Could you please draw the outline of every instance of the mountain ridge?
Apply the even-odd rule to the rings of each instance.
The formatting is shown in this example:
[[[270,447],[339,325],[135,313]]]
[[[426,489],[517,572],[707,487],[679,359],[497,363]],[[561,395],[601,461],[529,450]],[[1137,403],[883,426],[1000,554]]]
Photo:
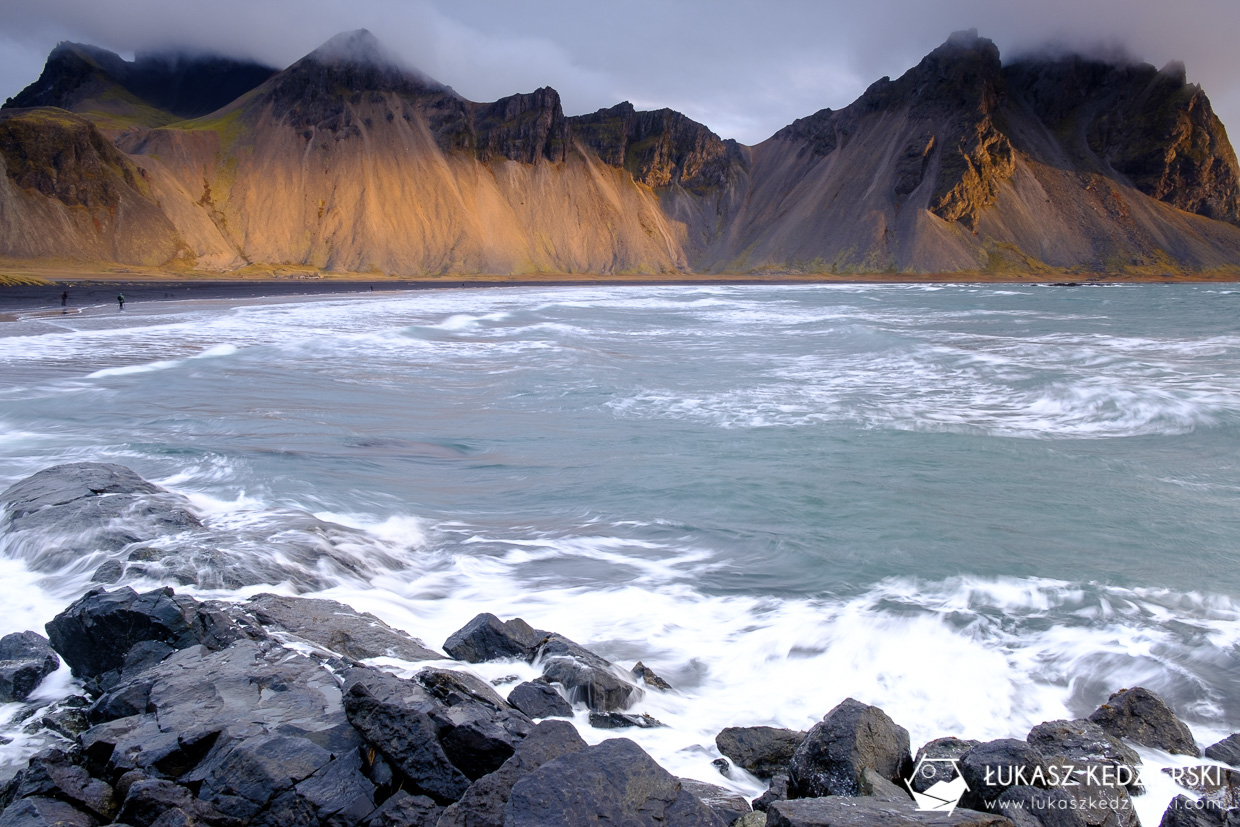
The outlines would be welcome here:
[[[551,86],[478,104],[415,69],[396,64],[368,31],[341,34],[282,71],[270,74],[213,110],[185,118],[166,108],[175,73],[156,83],[147,57],[141,73],[103,50],[61,44],[38,80],[0,111],[0,220],[0,256],[72,258],[85,249],[97,260],[224,272],[261,263],[408,276],[456,273],[800,273],[1203,272],[1240,267],[1240,170],[1224,129],[1201,88],[1188,84],[1182,66],[1123,65],[1074,56],[1002,63],[997,46],[974,31],[958,32],[898,78],[877,80],[851,105],[802,117],[752,148],[727,140],[674,110],[640,111],[628,103],[568,117]],[[123,105],[101,113],[95,101],[123,93],[169,118],[119,118]],[[142,243],[123,240],[95,213],[118,211],[148,225]],[[80,204],[75,188],[87,180],[106,183],[115,198]],[[60,152],[31,154],[42,129]],[[81,111],[66,123],[46,101]]]

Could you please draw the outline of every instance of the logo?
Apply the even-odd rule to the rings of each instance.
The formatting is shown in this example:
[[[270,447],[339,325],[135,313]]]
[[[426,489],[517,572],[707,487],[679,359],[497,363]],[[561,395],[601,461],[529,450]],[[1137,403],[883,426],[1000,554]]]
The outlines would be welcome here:
[[[960,772],[956,758],[922,758],[915,767],[913,773],[905,782],[916,803],[918,811],[939,812],[949,814],[953,812],[962,797],[970,788]],[[918,792],[913,785],[913,781],[920,778],[927,781],[940,778],[922,792]]]

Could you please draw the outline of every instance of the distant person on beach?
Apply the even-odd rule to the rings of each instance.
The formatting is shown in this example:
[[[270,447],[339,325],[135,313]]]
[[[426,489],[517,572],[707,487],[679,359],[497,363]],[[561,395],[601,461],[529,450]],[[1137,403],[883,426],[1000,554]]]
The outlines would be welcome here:
[[[67,291],[63,291],[61,297],[61,307],[66,307],[68,295]]]
[[[117,301],[118,301],[119,309],[123,311],[125,303],[125,298],[122,294],[118,294]]]

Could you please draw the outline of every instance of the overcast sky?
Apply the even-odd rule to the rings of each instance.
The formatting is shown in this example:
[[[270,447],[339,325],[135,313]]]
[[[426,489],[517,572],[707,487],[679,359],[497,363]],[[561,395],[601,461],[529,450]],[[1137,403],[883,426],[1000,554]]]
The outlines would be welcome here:
[[[1240,0],[847,0],[767,0],[761,3],[726,0],[644,0],[604,3],[588,0],[255,0],[37,0],[0,2],[0,98],[10,96],[37,78],[48,52],[62,39],[91,43],[132,57],[133,51],[177,47],[255,58],[282,68],[340,31],[368,27],[393,53],[472,100],[485,101],[550,84],[561,93],[566,114],[581,114],[628,99],[639,108],[672,107],[707,125],[721,136],[755,144],[798,117],[848,104],[881,75],[898,76],[957,29],[974,28],[997,43],[1006,61],[1049,43],[1076,49],[1121,48],[1134,57],[1161,66],[1173,58],[1186,62],[1189,80],[1203,86],[1226,125],[1240,124]]]

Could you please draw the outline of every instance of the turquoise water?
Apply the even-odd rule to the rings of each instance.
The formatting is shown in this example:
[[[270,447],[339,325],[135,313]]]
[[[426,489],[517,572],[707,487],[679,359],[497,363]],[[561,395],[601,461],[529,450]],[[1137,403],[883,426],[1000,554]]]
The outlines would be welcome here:
[[[692,762],[684,750],[731,722],[808,726],[847,694],[881,705],[918,737],[1022,735],[1032,722],[1087,713],[1118,687],[1141,683],[1166,695],[1204,738],[1240,728],[1240,291],[1209,285],[1104,287],[847,286],[526,288],[374,294],[351,298],[166,303],[25,318],[0,327],[0,484],[66,460],[115,461],[192,498],[208,523],[237,537],[219,565],[243,566],[286,521],[307,513],[358,530],[356,569],[317,571],[316,587],[437,643],[479,611],[523,616],[626,662],[640,658],[683,688],[681,706],[653,708],[674,732],[647,736],[661,760]],[[42,623],[82,590],[102,557],[50,571],[36,553],[1,545],[0,586],[18,602],[0,633]],[[229,597],[257,590],[222,590],[209,574],[176,587]]]

